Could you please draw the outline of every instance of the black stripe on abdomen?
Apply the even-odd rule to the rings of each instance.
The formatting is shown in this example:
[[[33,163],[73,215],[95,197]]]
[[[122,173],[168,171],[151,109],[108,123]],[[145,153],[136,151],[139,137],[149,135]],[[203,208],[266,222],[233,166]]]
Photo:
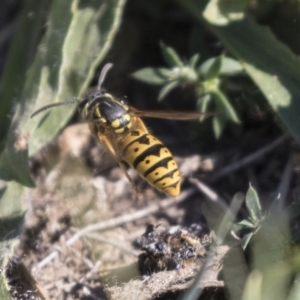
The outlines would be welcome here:
[[[133,163],[133,167],[136,169],[139,163],[143,161],[149,156],[153,155],[154,156],[160,157],[160,150],[166,147],[162,144],[157,144],[152,146],[151,146],[148,148],[138,156],[135,159]]]
[[[153,184],[155,184],[160,181],[166,178],[173,178],[174,173],[178,171],[177,167],[176,169],[173,170],[165,174],[159,178],[154,181]]]
[[[143,175],[145,177],[157,169],[157,168],[162,167],[168,168],[168,163],[172,160],[174,159],[170,156],[171,157],[167,157],[161,160],[155,164],[146,171],[145,172]]]
[[[140,144],[144,144],[149,145],[150,143],[150,141],[148,137],[147,138],[148,134],[149,133],[146,133],[136,138],[131,140],[124,148],[123,151],[124,155],[126,154],[127,150],[132,144],[136,142]],[[134,134],[131,135],[134,136]],[[138,133],[139,135],[139,132]]]

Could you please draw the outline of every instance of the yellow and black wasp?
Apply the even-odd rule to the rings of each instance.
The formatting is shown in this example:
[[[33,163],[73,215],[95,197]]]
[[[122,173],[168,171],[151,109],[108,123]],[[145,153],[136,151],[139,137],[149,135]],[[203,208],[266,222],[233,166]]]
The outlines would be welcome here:
[[[31,117],[47,109],[58,106],[73,103],[78,103],[79,110],[83,118],[88,124],[91,131],[108,152],[113,156],[136,191],[139,196],[139,191],[127,171],[127,164],[134,168],[138,173],[142,177],[151,185],[170,196],[177,197],[180,192],[180,184],[181,176],[177,164],[168,148],[159,140],[149,132],[141,118],[142,117],[162,118],[176,120],[188,120],[197,119],[204,114],[193,112],[159,111],[139,110],[126,104],[125,101],[116,99],[101,87],[108,71],[113,65],[109,63],[103,67],[100,75],[96,92],[91,94],[85,99],[51,104],[43,107],[34,112]]]

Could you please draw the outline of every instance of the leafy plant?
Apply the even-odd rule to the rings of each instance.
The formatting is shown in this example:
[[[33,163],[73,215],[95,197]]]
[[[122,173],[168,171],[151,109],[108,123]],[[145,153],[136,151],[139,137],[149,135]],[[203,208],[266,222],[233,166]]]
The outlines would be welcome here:
[[[214,133],[217,138],[221,135],[228,120],[236,123],[240,123],[239,119],[235,110],[228,98],[222,90],[221,86],[222,82],[222,77],[235,75],[242,72],[243,69],[239,62],[231,58],[221,56],[207,60],[199,66],[198,64],[199,58],[198,54],[193,55],[187,64],[182,61],[179,56],[173,48],[161,44],[163,58],[170,68],[147,68],[136,71],[133,75],[134,78],[150,84],[163,86],[159,92],[158,101],[162,101],[172,90],[180,86],[191,86],[194,91],[199,111],[204,113],[207,112],[213,99],[217,114],[213,118],[213,127]]]
[[[241,221],[236,224],[236,231],[239,231],[245,229],[248,233],[245,234],[242,239],[241,244],[244,250],[246,248],[254,234],[260,229],[262,221],[264,220],[263,215],[258,195],[255,189],[250,185],[250,186],[246,194],[245,201],[247,209],[249,214],[249,218]]]
[[[300,76],[300,63],[298,59],[288,46],[278,39],[270,29],[257,23],[253,17],[246,13],[246,9],[250,1],[220,1],[210,0],[207,4],[198,2],[193,0],[189,1],[177,0],[197,21],[205,24],[222,42],[234,57],[239,60],[244,69],[259,88],[273,109],[279,116],[285,125],[298,142],[300,142],[300,119],[297,114],[300,110],[300,89],[298,84]],[[290,37],[291,41],[297,39],[297,35]],[[271,5],[275,5],[276,1],[270,1]]]

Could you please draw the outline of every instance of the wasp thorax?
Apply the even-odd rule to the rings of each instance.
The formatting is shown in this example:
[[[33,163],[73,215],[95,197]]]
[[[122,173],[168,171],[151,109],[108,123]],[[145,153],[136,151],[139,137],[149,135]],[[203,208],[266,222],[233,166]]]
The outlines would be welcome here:
[[[122,118],[125,114],[126,116],[127,112],[124,108],[121,103],[110,100],[112,99],[106,98],[108,99],[102,99],[102,100],[99,104],[99,110],[101,114],[101,116],[108,120],[109,123],[113,123],[116,120]]]
[[[110,94],[106,93],[101,93],[98,97],[94,97],[88,101],[84,109],[84,113],[87,119],[91,119],[97,122],[105,123],[110,126],[114,133],[118,134],[127,132],[130,127],[132,126],[131,117],[128,113],[128,106],[121,102],[113,98]]]

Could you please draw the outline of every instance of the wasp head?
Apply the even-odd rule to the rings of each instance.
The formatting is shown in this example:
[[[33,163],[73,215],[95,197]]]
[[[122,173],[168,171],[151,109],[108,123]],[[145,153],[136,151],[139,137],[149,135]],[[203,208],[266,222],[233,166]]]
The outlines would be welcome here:
[[[81,111],[82,117],[89,122],[105,123],[111,126],[116,133],[123,133],[126,127],[130,127],[131,123],[131,119],[128,113],[128,106],[122,101],[117,100],[110,94],[105,91],[98,91],[87,98],[88,99],[83,100],[79,107]]]

